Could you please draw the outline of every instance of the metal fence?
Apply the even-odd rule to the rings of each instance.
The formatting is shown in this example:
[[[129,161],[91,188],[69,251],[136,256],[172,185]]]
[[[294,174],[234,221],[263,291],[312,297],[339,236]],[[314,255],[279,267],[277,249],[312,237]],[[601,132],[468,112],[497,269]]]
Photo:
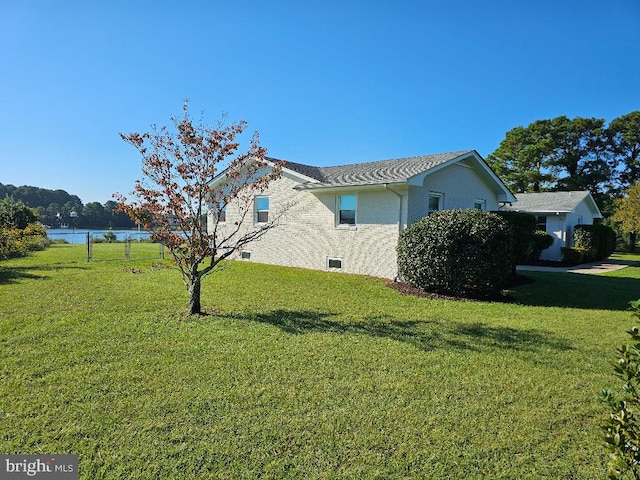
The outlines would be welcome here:
[[[88,232],[86,237],[87,257],[88,262],[95,261],[143,259],[164,259],[164,246],[160,243],[151,242],[148,237],[148,234],[128,233],[122,238],[108,239],[103,235]]]
[[[86,257],[87,262],[96,261],[144,259],[164,259],[164,245],[149,240],[149,232],[140,231],[110,230],[82,231],[69,229],[62,231],[57,230],[46,232],[51,241],[63,241],[68,243],[85,245]]]

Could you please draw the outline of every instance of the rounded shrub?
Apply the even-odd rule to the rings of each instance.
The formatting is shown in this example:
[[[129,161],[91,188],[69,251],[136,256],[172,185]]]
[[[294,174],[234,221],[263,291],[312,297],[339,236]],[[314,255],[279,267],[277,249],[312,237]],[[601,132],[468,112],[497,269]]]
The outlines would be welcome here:
[[[485,294],[498,292],[510,277],[512,269],[512,232],[506,222],[495,213],[471,210],[449,210],[434,212],[405,229],[400,235],[397,248],[399,274],[402,279],[413,285],[426,290],[448,293],[474,293]]]
[[[542,230],[535,230],[533,237],[533,247],[531,253],[530,260],[535,262],[539,260],[542,252],[552,246],[554,242],[554,237],[548,233]]]

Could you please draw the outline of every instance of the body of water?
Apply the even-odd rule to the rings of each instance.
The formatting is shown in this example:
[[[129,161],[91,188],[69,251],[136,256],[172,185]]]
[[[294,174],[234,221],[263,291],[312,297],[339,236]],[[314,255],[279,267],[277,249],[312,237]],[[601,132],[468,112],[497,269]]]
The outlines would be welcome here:
[[[133,240],[144,239],[148,239],[151,233],[147,231],[129,230],[124,230],[92,229],[75,229],[69,228],[67,229],[47,229],[47,235],[52,241],[59,240],[63,240],[73,244],[82,244],[86,243],[88,233],[93,240],[103,240],[106,233],[111,232],[116,235],[117,240],[123,241],[128,237]]]

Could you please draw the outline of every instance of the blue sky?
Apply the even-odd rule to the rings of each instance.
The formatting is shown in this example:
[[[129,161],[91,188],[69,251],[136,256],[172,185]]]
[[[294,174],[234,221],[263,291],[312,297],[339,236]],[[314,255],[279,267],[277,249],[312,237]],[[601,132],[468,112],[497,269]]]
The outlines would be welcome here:
[[[215,124],[225,112],[231,121],[248,120],[250,131],[257,130],[270,156],[313,165],[336,165],[474,148],[485,157],[495,150],[509,129],[541,119],[564,115],[612,119],[640,108],[640,1],[545,0],[524,2],[510,0],[282,1],[129,1],[0,0],[0,183],[62,189],[79,196],[83,202],[106,202],[114,192],[129,193],[140,176],[140,159],[136,151],[119,138],[119,132],[146,132],[152,123],[167,124],[171,115],[180,113],[183,100],[188,97],[195,117],[203,110],[207,123]]]

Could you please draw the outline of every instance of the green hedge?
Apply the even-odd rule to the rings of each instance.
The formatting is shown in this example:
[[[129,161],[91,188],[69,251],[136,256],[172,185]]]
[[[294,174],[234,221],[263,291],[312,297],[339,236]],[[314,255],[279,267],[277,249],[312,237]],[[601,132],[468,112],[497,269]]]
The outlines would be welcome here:
[[[502,218],[493,213],[471,210],[447,210],[433,213],[410,226],[400,234],[397,250],[399,274],[402,279],[417,287],[432,291],[456,294],[470,292],[484,294],[497,292],[510,277],[512,270],[512,230]]]
[[[574,246],[577,248],[583,248],[588,252],[586,261],[599,260],[607,258],[615,251],[616,241],[615,231],[610,227],[600,224],[594,225],[576,225],[574,228]]]

